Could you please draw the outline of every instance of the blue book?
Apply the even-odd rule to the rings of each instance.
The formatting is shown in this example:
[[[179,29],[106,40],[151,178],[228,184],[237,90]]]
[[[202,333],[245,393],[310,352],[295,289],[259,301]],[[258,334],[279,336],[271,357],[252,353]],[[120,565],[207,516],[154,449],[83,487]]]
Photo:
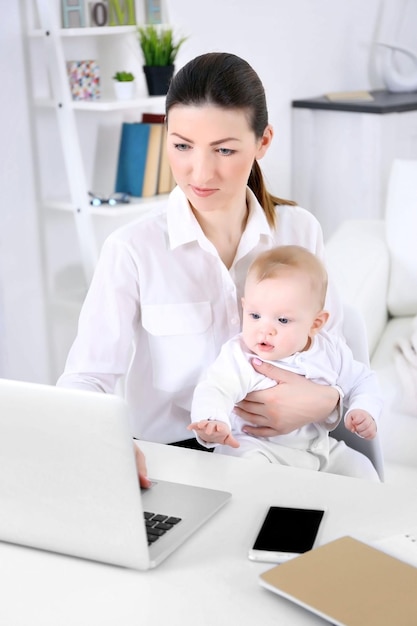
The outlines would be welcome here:
[[[146,162],[150,132],[150,125],[146,123],[123,123],[119,151],[115,191],[120,192],[128,193],[132,196],[139,197],[143,196],[143,185]]]

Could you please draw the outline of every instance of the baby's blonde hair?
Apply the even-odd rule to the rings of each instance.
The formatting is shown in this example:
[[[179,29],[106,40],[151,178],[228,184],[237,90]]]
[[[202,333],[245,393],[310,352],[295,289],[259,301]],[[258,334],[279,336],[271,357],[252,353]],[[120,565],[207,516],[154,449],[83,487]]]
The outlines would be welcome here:
[[[328,277],[327,272],[321,260],[307,249],[303,247],[295,245],[286,245],[277,247],[260,254],[251,264],[248,271],[247,278],[253,278],[258,282],[268,279],[277,277],[289,268],[301,272],[310,278],[312,291],[317,295],[320,309],[324,307],[328,282]]]

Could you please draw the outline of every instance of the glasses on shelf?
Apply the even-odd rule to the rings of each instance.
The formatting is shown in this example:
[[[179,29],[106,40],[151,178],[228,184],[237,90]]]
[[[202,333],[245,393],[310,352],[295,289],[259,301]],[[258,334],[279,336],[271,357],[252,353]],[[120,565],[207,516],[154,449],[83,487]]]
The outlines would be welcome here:
[[[90,204],[96,207],[104,205],[114,206],[120,204],[126,204],[130,202],[130,195],[127,193],[116,193],[109,196],[105,198],[103,195],[91,192],[88,192],[89,196],[91,197]]]

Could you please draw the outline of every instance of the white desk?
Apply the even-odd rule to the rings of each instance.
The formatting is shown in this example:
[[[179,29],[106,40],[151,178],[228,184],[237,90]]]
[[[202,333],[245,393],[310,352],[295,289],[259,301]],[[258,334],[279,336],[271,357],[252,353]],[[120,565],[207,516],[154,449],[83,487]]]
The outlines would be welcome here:
[[[146,453],[149,472],[152,477],[230,490],[234,497],[212,520],[160,566],[152,571],[142,573],[6,544],[0,542],[0,624],[6,626],[142,626],[146,625],[193,626],[275,625],[290,626],[328,624],[323,620],[263,589],[258,584],[258,574],[273,566],[267,564],[253,563],[247,559],[247,552],[261,519],[269,505],[322,506],[328,507],[321,540],[325,542],[347,533],[367,540],[403,531],[415,532],[417,527],[417,499],[415,491],[353,479],[270,465],[257,465],[252,461],[147,443],[141,446]]]

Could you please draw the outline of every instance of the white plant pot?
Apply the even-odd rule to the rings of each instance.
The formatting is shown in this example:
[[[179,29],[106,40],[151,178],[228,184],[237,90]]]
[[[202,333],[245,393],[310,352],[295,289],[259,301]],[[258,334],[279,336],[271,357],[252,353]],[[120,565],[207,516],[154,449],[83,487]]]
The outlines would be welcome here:
[[[115,80],[113,80],[116,97],[117,99],[122,100],[128,100],[133,98],[135,94],[135,90],[136,86],[135,81],[128,81],[124,82]]]

